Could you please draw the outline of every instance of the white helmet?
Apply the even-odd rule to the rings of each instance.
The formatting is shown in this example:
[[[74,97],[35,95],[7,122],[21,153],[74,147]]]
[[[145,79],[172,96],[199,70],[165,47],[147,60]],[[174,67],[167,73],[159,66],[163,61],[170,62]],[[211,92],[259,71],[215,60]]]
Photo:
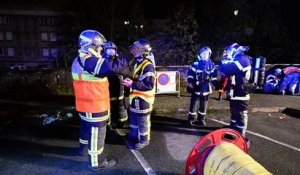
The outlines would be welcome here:
[[[152,48],[151,49],[150,44],[148,40],[144,39],[140,39],[138,40],[132,44],[129,48],[131,53],[132,53],[134,57],[146,57],[150,52]]]
[[[199,51],[198,56],[197,55],[198,60],[205,61],[209,60],[212,52],[210,48],[207,46],[202,47]]]
[[[107,55],[112,56],[116,56],[117,54],[117,48],[116,44],[110,41],[108,41],[103,47],[104,53]]]
[[[87,53],[93,55],[97,57],[99,57],[99,48],[101,48],[101,46],[105,44],[106,40],[104,36],[102,34],[95,30],[84,30],[80,35],[79,37],[78,44],[80,48],[79,51],[82,52]]]

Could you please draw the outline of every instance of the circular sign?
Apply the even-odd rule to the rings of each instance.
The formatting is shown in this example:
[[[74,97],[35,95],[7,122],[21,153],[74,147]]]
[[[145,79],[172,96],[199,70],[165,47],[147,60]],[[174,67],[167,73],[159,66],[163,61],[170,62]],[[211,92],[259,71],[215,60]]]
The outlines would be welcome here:
[[[162,74],[160,74],[158,78],[158,83],[162,85],[165,85],[169,83],[170,79],[168,75],[164,73]]]

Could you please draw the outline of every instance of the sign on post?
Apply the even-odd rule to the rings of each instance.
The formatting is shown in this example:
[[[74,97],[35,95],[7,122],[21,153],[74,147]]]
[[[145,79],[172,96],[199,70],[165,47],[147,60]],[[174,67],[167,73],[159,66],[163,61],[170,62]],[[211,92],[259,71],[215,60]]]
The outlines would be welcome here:
[[[177,71],[158,71],[157,74],[157,87],[156,94],[164,94],[177,93],[179,98],[180,94],[180,73]],[[178,84],[178,88],[177,89],[177,84]],[[178,83],[177,82],[175,81],[178,81]]]

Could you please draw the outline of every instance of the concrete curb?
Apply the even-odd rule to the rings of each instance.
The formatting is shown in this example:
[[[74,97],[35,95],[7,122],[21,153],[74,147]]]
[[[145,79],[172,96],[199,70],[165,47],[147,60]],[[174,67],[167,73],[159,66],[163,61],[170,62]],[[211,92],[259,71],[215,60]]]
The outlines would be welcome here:
[[[281,112],[287,108],[285,107],[256,107],[258,108],[253,108],[252,107],[251,112],[263,112],[268,113]]]
[[[251,108],[250,106],[249,111],[253,113],[257,113],[261,112],[262,113],[273,113],[282,112],[288,108],[286,107],[257,107]],[[188,114],[188,109],[184,108],[177,108],[173,110],[169,110],[164,108],[155,108],[153,112],[153,114]],[[230,113],[230,108],[228,107],[220,108],[212,107],[214,108],[209,108],[207,111],[207,113]]]

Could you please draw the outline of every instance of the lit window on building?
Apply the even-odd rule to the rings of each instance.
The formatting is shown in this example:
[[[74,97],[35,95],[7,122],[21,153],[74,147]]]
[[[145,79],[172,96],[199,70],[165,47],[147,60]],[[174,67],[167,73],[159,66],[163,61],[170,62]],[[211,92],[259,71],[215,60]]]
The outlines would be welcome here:
[[[49,57],[49,49],[45,48],[43,49],[42,50],[43,57]]]
[[[7,48],[7,55],[11,57],[15,56],[15,53],[14,48]]]
[[[56,33],[50,33],[50,41],[54,41],[53,42],[57,41],[57,37]]]
[[[41,37],[42,41],[48,41],[48,34],[44,32],[42,34],[41,32]]]
[[[12,40],[12,32],[6,32],[6,40]]]
[[[4,53],[4,48],[0,48],[0,56],[4,56],[5,52]]]
[[[51,56],[55,58],[59,57],[58,56],[58,52],[57,54],[58,50],[56,48],[52,48],[51,51]]]
[[[3,40],[3,32],[0,32],[0,40]]]

